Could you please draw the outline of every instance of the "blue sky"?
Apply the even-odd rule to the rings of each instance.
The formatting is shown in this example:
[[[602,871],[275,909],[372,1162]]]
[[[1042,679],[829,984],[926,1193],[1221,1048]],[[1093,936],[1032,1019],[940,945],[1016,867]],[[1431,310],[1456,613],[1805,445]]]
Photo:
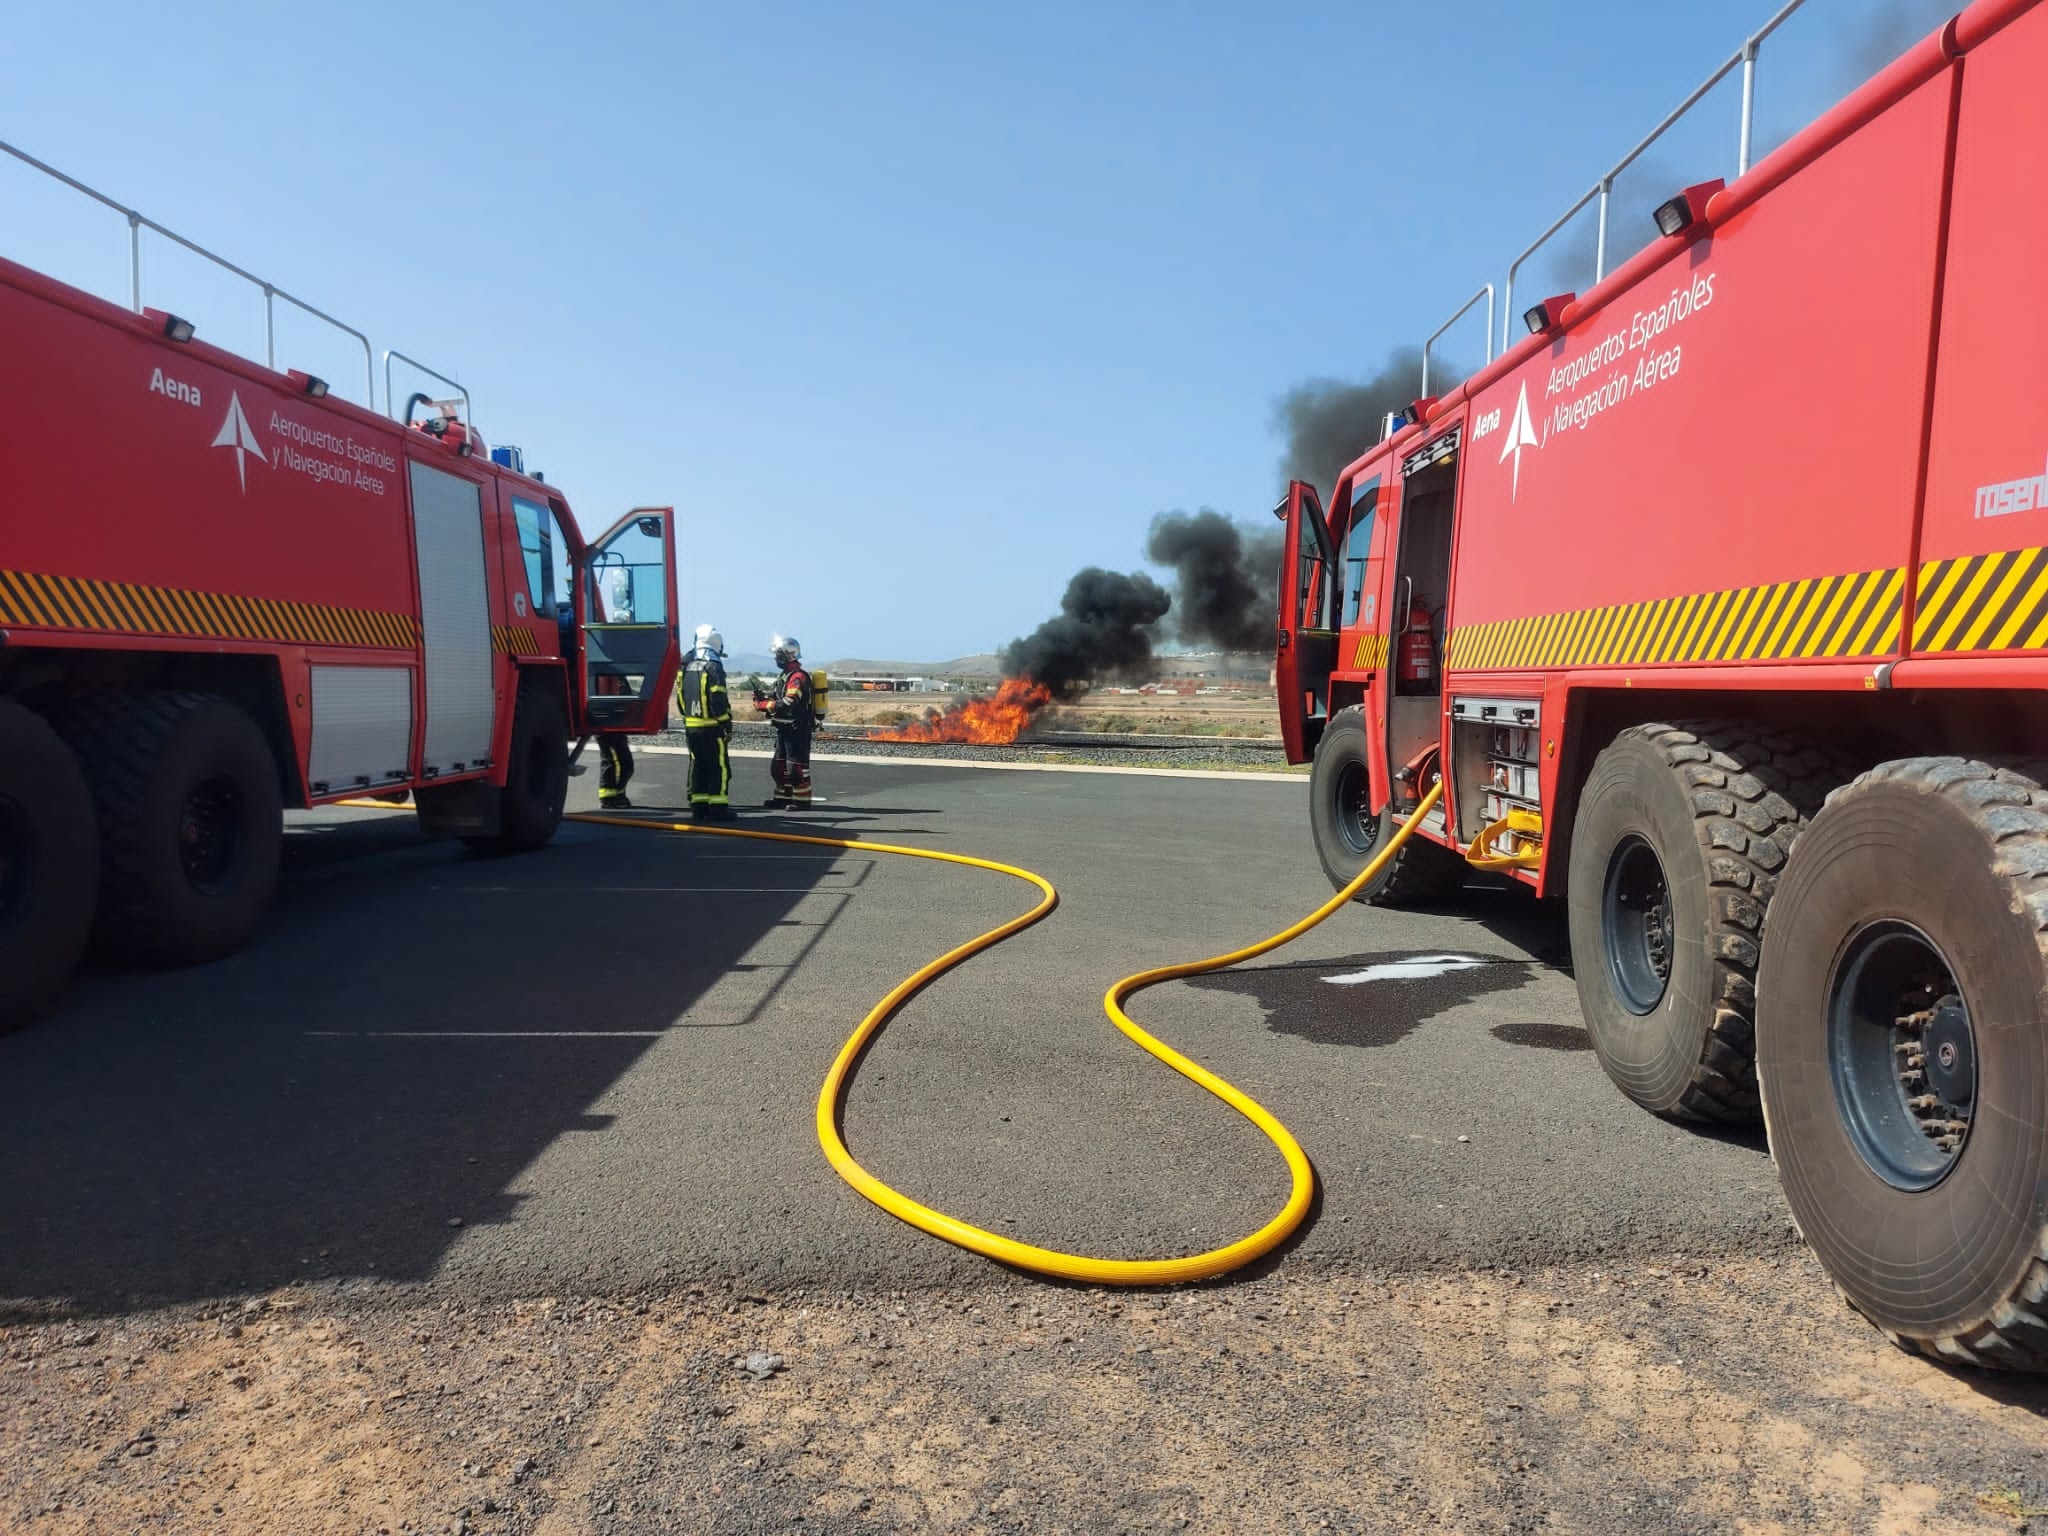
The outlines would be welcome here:
[[[1204,505],[1263,521],[1279,487],[1273,400],[1304,377],[1365,377],[1486,281],[1769,14],[1768,0],[1573,4],[785,5],[507,5],[453,9],[406,6],[105,5],[18,11],[0,48],[0,135],[466,383],[487,439],[520,444],[594,531],[635,502],[673,503],[683,512],[683,618],[718,621],[735,649],[760,650],[774,628],[798,634],[810,655],[936,659],[992,648],[1043,619],[1078,565],[1136,568],[1155,512]],[[1762,54],[1759,133],[1782,138],[1948,10],[1923,0],[1811,0]],[[125,229],[11,164],[0,165],[0,252],[125,301]],[[155,244],[146,255],[145,301],[195,317],[208,339],[261,355],[259,302]],[[1646,208],[1678,181],[1733,171],[1736,101],[1731,83],[1620,197]],[[360,362],[317,328],[284,324],[279,355],[359,394]],[[1482,347],[1476,322],[1450,340],[1467,365]]]

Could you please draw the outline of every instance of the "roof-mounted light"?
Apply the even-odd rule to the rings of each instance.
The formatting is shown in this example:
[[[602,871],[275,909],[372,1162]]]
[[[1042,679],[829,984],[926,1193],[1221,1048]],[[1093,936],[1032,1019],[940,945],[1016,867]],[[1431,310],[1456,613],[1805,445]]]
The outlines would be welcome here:
[[[1725,187],[1725,182],[1720,178],[1687,187],[1655,209],[1654,218],[1660,235],[1668,238],[1682,234],[1704,218],[1707,202]]]
[[[1424,422],[1437,402],[1437,397],[1425,397],[1411,402],[1400,414],[1402,422],[1408,426],[1417,426]]]
[[[290,370],[288,376],[295,387],[307,397],[317,400],[327,398],[330,388],[325,379],[297,370]]]
[[[195,328],[194,323],[181,317],[166,313],[163,317],[162,333],[165,338],[176,343],[186,343],[193,339]]]
[[[1541,335],[1560,327],[1564,311],[1576,298],[1575,294],[1567,293],[1546,298],[1523,313],[1524,325],[1532,335]]]

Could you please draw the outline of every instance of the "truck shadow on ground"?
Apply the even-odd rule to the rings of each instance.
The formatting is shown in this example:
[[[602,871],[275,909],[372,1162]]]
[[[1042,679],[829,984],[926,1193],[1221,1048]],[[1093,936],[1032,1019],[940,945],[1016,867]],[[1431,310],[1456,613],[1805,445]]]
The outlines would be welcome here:
[[[1482,997],[1519,990],[1547,970],[1570,977],[1569,944],[1561,905],[1541,902],[1499,880],[1477,879],[1449,903],[1420,910],[1458,918],[1489,937],[1469,948],[1455,946],[1365,953],[1324,961],[1282,963],[1188,979],[1187,985],[1251,997],[1262,1005],[1269,1030],[1320,1043],[1376,1048],[1397,1044],[1429,1021]],[[1491,1032],[1505,1043],[1547,1050],[1591,1050],[1584,1030],[1575,1026],[1513,1021],[1495,1026]],[[1503,944],[1521,953],[1501,953]]]
[[[1476,929],[1474,946],[1372,952],[1318,961],[1260,966],[1187,979],[1189,986],[1250,997],[1261,1006],[1268,1030],[1318,1043],[1374,1049],[1398,1044],[1434,1020],[1484,997],[1512,994],[1546,973],[1569,980],[1573,977],[1566,911],[1561,901],[1541,901],[1501,880],[1477,879],[1449,903],[1420,910],[1463,920]],[[1540,1051],[1592,1054],[1592,1040],[1580,1023],[1512,1019],[1488,1026],[1487,1034],[1503,1044]],[[1703,1138],[1763,1154],[1768,1147],[1761,1121],[1749,1123],[1684,1122],[1684,1129]],[[1520,954],[1498,952],[1504,943]]]
[[[255,944],[227,961],[175,973],[103,972],[82,979],[62,1013],[0,1045],[0,1296],[42,1311],[54,1300],[86,1311],[202,1297],[321,1277],[427,1278],[463,1228],[510,1218],[518,1176],[560,1136],[609,1123],[588,1108],[637,1062],[726,976],[798,965],[872,867],[769,844],[566,825],[553,846],[529,857],[489,859],[420,838],[409,815],[305,823],[290,834],[276,911]],[[745,1027],[772,998],[783,976],[738,975],[752,1008],[718,1007],[716,1022]],[[758,859],[703,858],[744,848]]]
[[[1318,1043],[1376,1048],[1397,1044],[1427,1022],[1482,996],[1519,989],[1531,979],[1534,967],[1524,960],[1439,951],[1398,951],[1277,965],[1189,978],[1188,986],[1252,997],[1265,1009],[1267,1029]]]

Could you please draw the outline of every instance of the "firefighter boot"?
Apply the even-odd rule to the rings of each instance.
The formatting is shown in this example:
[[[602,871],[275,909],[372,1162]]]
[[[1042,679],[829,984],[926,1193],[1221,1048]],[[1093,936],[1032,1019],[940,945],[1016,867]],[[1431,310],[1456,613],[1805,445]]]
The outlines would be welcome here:
[[[599,748],[602,764],[598,796],[600,809],[604,811],[633,809],[632,804],[626,793],[626,786],[633,775],[635,766],[628,738],[623,733],[601,732],[599,736]]]

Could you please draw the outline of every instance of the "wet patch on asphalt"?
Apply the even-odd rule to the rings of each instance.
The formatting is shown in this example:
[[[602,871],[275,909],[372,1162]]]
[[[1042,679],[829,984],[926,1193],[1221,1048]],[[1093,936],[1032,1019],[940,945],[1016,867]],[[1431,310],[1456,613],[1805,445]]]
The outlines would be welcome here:
[[[1583,1027],[1537,1022],[1517,1022],[1496,1025],[1489,1032],[1497,1039],[1510,1044],[1557,1051],[1586,1051],[1592,1049],[1588,1032]]]
[[[1429,1020],[1483,996],[1513,991],[1527,984],[1540,967],[1522,959],[1409,951],[1359,956],[1340,961],[1226,972],[1188,979],[1187,985],[1249,996],[1265,1009],[1269,1030],[1321,1043],[1373,1048],[1396,1044]]]

